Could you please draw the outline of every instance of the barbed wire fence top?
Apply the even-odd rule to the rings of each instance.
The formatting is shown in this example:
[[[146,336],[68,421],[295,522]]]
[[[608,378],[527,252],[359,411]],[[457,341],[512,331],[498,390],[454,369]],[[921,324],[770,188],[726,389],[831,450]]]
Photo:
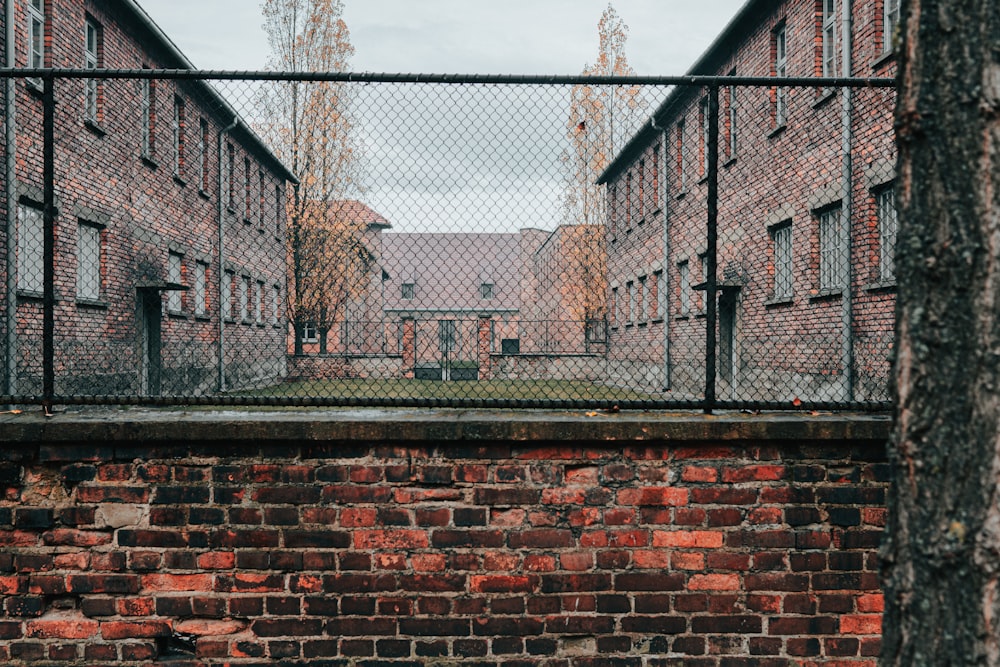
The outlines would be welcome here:
[[[740,77],[582,77],[51,69],[2,71],[14,133],[4,149],[5,275],[3,337],[4,401],[17,404],[310,405],[751,409],[886,409],[893,332],[895,212],[892,82],[881,79],[784,79]]]

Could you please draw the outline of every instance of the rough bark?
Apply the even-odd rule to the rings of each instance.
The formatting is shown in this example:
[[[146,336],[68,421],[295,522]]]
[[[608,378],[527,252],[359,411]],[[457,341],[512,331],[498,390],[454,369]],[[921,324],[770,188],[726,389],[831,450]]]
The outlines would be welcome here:
[[[898,408],[890,452],[896,474],[890,494],[890,519],[882,554],[886,597],[882,665],[1000,665],[1000,607],[997,588],[1000,575],[1000,509],[997,484],[1000,468],[1000,114],[1000,13],[995,0],[909,0],[904,7],[899,66],[897,194],[901,225],[897,251],[899,279],[895,376]]]

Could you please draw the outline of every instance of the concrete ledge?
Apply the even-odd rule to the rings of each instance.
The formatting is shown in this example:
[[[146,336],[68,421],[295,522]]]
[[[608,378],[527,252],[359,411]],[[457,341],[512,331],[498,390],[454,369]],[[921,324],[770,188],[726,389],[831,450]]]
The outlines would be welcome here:
[[[676,442],[731,441],[868,442],[879,447],[889,436],[891,421],[887,415],[774,413],[755,415],[737,413],[713,415],[673,412],[629,412],[531,411],[439,409],[324,409],[284,411],[245,411],[223,410],[190,411],[137,409],[66,412],[47,418],[36,412],[0,416],[0,442],[6,448],[23,444],[146,444],[192,442],[219,442],[255,444],[290,442],[396,442],[437,444],[479,442],[569,442],[586,443],[671,441]]]

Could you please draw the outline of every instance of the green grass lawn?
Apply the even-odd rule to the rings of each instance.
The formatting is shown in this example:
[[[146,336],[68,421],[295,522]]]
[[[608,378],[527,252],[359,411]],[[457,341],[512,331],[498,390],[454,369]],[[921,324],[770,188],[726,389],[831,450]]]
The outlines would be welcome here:
[[[542,380],[538,381],[442,381],[403,379],[339,379],[289,382],[257,390],[235,392],[231,395],[254,397],[307,397],[369,399],[496,399],[519,400],[545,399],[556,400],[644,400],[659,398],[655,395],[579,381]]]

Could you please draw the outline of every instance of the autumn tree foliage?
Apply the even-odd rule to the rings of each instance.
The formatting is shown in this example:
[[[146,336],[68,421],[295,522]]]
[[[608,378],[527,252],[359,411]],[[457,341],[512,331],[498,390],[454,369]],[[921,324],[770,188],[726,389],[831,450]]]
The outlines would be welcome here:
[[[995,0],[909,0],[903,4],[896,118],[899,159],[896,184],[900,225],[897,254],[896,421],[889,449],[893,472],[886,539],[882,551],[885,597],[882,665],[1000,666],[1000,201],[1000,13]]]
[[[562,156],[565,178],[562,215],[564,224],[573,227],[564,257],[563,294],[573,318],[582,322],[604,319],[607,314],[607,262],[606,233],[607,205],[605,189],[597,184],[598,178],[621,148],[649,107],[637,85],[576,84],[571,90],[569,109],[565,124],[567,147]],[[636,74],[628,62],[625,51],[629,28],[609,3],[598,24],[599,47],[596,61],[583,69],[583,76],[628,76]]]
[[[319,334],[321,352],[326,351],[327,332],[350,300],[362,296],[370,283],[367,277],[372,258],[364,243],[365,222],[346,218],[343,213],[352,209],[340,204],[360,192],[362,165],[356,138],[357,122],[352,114],[350,92],[345,84],[329,82],[283,81],[268,85],[263,94],[261,131],[276,153],[300,180],[291,193],[288,209],[289,228],[288,241],[290,291],[288,305],[295,330],[295,353],[301,353],[302,331],[307,321],[315,324]],[[268,66],[278,72],[346,72],[353,50],[341,0],[264,0],[262,10],[271,52]]]

